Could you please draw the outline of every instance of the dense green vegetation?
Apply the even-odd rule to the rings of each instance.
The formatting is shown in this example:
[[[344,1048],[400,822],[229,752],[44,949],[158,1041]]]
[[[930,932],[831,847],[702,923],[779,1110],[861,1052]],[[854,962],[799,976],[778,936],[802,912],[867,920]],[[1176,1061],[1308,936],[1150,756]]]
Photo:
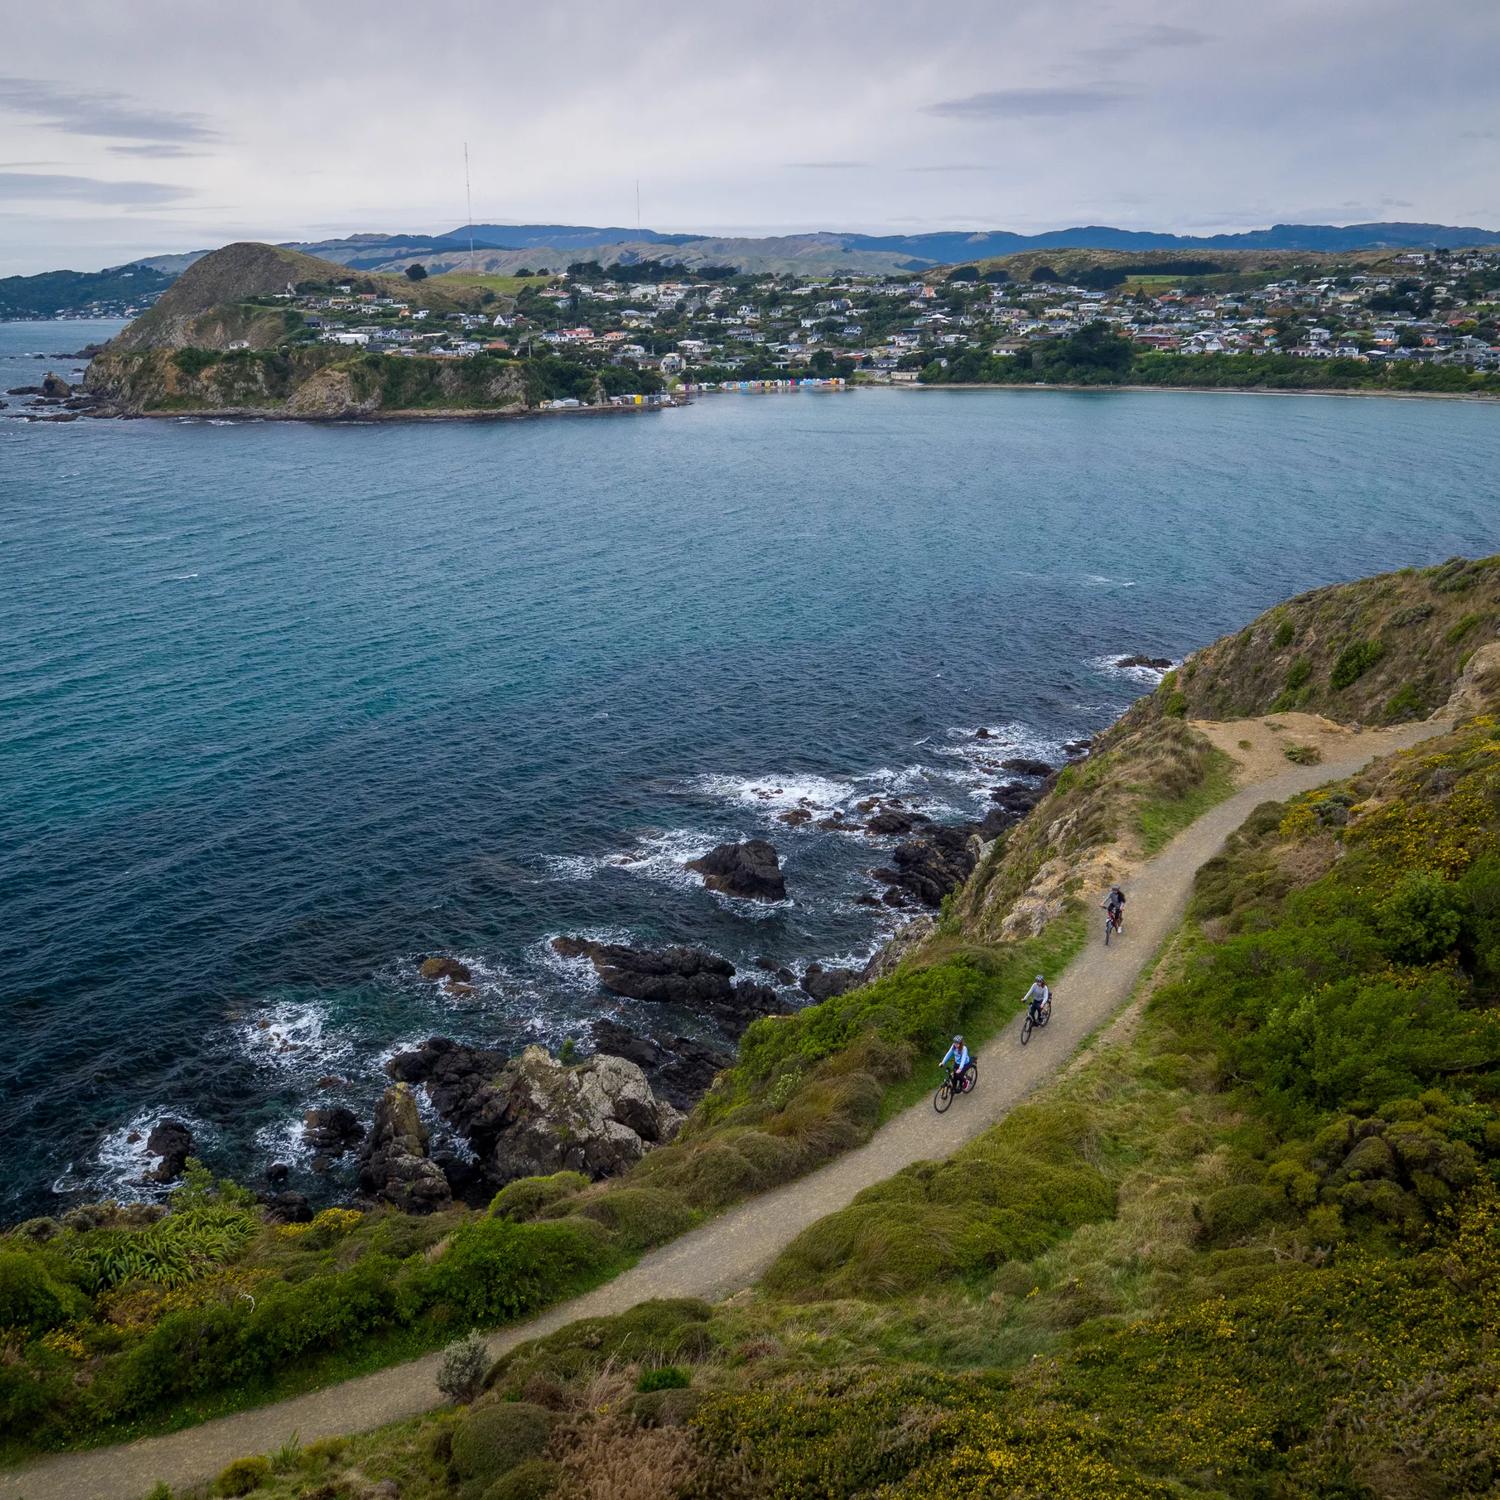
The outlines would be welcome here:
[[[1500,394],[1500,374],[1471,371],[1460,365],[1402,361],[1374,363],[1352,358],[1319,358],[1272,354],[1179,354],[1140,350],[1102,321],[1011,354],[986,354],[971,349],[951,359],[931,361],[920,370],[923,384],[1034,384],[1109,385],[1282,390],[1343,390],[1451,394]]]

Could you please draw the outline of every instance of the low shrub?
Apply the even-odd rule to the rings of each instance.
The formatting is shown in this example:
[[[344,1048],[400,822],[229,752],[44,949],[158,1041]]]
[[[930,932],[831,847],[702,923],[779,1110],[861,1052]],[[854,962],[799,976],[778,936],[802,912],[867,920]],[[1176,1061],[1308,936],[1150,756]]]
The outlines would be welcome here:
[[[580,1172],[563,1171],[548,1175],[521,1178],[504,1186],[491,1201],[489,1212],[494,1217],[520,1222],[538,1217],[544,1209],[561,1199],[571,1196],[589,1186],[589,1179]]]
[[[483,1387],[484,1378],[490,1363],[487,1346],[477,1329],[449,1345],[444,1351],[436,1379],[439,1391],[450,1400],[461,1403],[471,1402]]]
[[[582,1319],[546,1337],[517,1346],[499,1359],[486,1378],[487,1387],[505,1395],[519,1395],[535,1380],[570,1381],[613,1361],[665,1366],[697,1361],[712,1347],[711,1322],[714,1309],[697,1299],[661,1299],[644,1302],[616,1317]]]
[[[669,1365],[645,1369],[638,1378],[636,1390],[642,1393],[685,1388],[691,1385],[691,1377],[688,1371],[679,1366]]]
[[[529,1402],[492,1402],[474,1407],[452,1431],[451,1466],[461,1482],[461,1495],[479,1497],[492,1481],[523,1461],[540,1456],[547,1445],[555,1419],[553,1413]]]
[[[678,1196],[659,1189],[622,1185],[595,1199],[581,1203],[578,1207],[579,1216],[598,1222],[612,1232],[618,1245],[624,1250],[637,1251],[665,1241],[685,1231],[693,1222],[693,1213]]]
[[[213,1492],[217,1497],[240,1497],[249,1495],[269,1481],[271,1474],[271,1465],[268,1459],[260,1456],[237,1459],[224,1468],[214,1481]]]
[[[531,1458],[523,1461],[496,1480],[483,1493],[483,1500],[553,1500],[567,1493],[566,1475],[560,1465],[544,1458]]]
[[[81,1313],[85,1303],[77,1288],[52,1276],[40,1255],[21,1250],[0,1250],[0,1329],[12,1328],[37,1335],[60,1325]]]
[[[1335,690],[1343,690],[1350,686],[1381,660],[1385,651],[1384,644],[1377,640],[1358,640],[1345,647],[1336,660],[1330,675],[1330,685]]]

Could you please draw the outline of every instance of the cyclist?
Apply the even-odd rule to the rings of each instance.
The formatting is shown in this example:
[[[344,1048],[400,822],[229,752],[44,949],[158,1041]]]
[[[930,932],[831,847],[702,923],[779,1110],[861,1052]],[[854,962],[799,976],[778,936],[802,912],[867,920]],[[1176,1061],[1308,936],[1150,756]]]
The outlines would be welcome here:
[[[1052,996],[1043,974],[1039,973],[1035,976],[1035,981],[1028,991],[1024,999],[1030,1011],[1033,1024],[1040,1024],[1043,1007],[1050,1007]]]
[[[952,1059],[951,1083],[955,1091],[961,1091],[960,1079],[964,1070],[970,1062],[970,1054],[962,1035],[955,1035],[951,1045],[941,1061],[940,1066],[946,1067]]]
[[[1111,888],[1102,905],[1102,909],[1106,910],[1117,933],[1122,930],[1123,909],[1126,901],[1125,895],[1119,885],[1115,884]]]

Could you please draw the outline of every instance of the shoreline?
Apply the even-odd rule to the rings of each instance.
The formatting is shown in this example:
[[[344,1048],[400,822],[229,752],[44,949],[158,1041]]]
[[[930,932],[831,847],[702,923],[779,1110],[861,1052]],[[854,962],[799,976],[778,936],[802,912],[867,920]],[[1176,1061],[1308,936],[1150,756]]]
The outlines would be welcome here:
[[[195,421],[308,423],[331,425],[361,425],[382,423],[456,421],[482,422],[554,417],[606,416],[623,414],[642,415],[689,405],[685,399],[638,405],[599,404],[557,408],[485,409],[456,408],[355,411],[344,413],[289,413],[279,408],[219,408],[170,411],[131,411],[109,410],[80,411],[76,415],[96,420],[141,421],[162,420]]]
[[[957,382],[928,385],[917,382],[868,382],[864,388],[922,392],[954,390],[1022,391],[1027,392],[1079,392],[1098,393],[1131,392],[1225,395],[1350,397],[1359,398],[1464,401],[1489,404],[1500,403],[1500,393],[1379,390],[1360,388],[1284,388],[1264,386],[1235,387],[1198,385],[1099,384],[1036,382]]]

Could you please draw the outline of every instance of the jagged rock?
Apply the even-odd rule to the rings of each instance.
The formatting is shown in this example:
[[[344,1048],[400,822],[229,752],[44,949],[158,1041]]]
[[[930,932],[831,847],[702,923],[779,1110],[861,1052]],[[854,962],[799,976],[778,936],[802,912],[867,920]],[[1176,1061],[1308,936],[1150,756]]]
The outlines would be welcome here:
[[[419,967],[421,977],[435,982],[445,979],[468,985],[472,980],[472,972],[468,966],[453,958],[441,956],[432,956],[423,960]]]
[[[977,835],[983,841],[988,842],[1015,825],[1020,819],[1021,814],[1013,813],[999,806],[988,811],[976,828]]]
[[[701,949],[678,945],[661,950],[636,949],[624,944],[607,944],[584,939],[562,937],[553,940],[553,950],[565,957],[589,957],[604,988],[627,998],[684,1005],[716,1005],[732,998],[734,966],[726,960]]]
[[[1141,667],[1162,671],[1169,670],[1173,664],[1170,658],[1153,657],[1142,654],[1135,654],[1117,659],[1114,664],[1117,668],[1123,669]]]
[[[290,1165],[283,1163],[274,1163],[266,1169],[265,1175],[266,1183],[275,1188],[279,1188],[285,1185],[290,1176]]]
[[[359,1178],[363,1190],[386,1201],[405,1212],[424,1213],[447,1207],[451,1201],[451,1189],[440,1168],[428,1157],[428,1133],[419,1116],[416,1099],[408,1085],[398,1082],[386,1091],[376,1107],[374,1121],[361,1158]]]
[[[391,1070],[399,1076],[426,1075],[434,1105],[474,1148],[478,1169],[492,1189],[521,1176],[577,1169],[596,1179],[617,1172],[675,1133],[682,1118],[675,1107],[655,1096],[640,1065],[621,1056],[601,1053],[579,1065],[566,1066],[535,1045],[495,1068],[496,1053],[433,1038],[416,1053],[393,1058]]]
[[[808,808],[797,807],[778,814],[778,821],[792,827],[800,826],[812,820],[813,814]]]
[[[859,972],[850,969],[826,968],[815,962],[808,965],[801,982],[801,989],[815,1001],[820,1002],[841,994],[860,983]]]
[[[848,821],[841,812],[836,812],[817,820],[816,827],[828,831],[856,831],[860,825]]]
[[[704,950],[682,946],[658,950],[645,950],[575,938],[561,937],[553,940],[553,950],[566,957],[589,957],[603,986],[613,993],[637,1000],[678,1005],[710,1013],[730,1034],[737,1035],[759,1015],[786,1010],[779,996],[767,986],[734,980],[734,965]]]
[[[870,834],[887,836],[907,834],[919,824],[931,821],[926,815],[887,805],[866,822],[865,831]]]
[[[306,1223],[311,1221],[313,1215],[310,1203],[305,1195],[294,1191],[281,1191],[273,1194],[263,1195],[260,1200],[267,1210],[267,1216],[271,1221],[281,1223]]]
[[[1051,774],[1054,768],[1046,761],[1029,757],[1012,757],[1000,761],[1000,769],[1010,773],[1030,777],[1045,777]]]
[[[895,878],[893,885],[929,907],[938,907],[943,897],[963,883],[972,872],[976,862],[976,856],[970,842],[974,829],[968,825],[941,825],[924,831],[914,838],[897,845],[892,856]]]
[[[592,1030],[594,1045],[599,1052],[625,1058],[642,1069],[657,1096],[685,1112],[708,1090],[717,1074],[733,1062],[731,1054],[695,1039],[678,1036],[661,1039],[636,1033],[607,1017],[594,1022]]]
[[[490,1179],[504,1183],[519,1177],[575,1169],[595,1179],[611,1175],[643,1156],[652,1145],[671,1139],[682,1120],[675,1108],[655,1097],[641,1069],[625,1059],[602,1053],[577,1066],[565,1067],[539,1047],[527,1047],[494,1085],[507,1100],[506,1125],[487,1163]]]
[[[341,1105],[308,1109],[304,1116],[304,1140],[315,1152],[330,1159],[335,1159],[360,1142],[364,1135],[364,1128],[351,1109]]]
[[[1041,800],[1042,790],[1034,785],[1009,784],[996,787],[990,793],[990,800],[1004,811],[1019,818],[1030,810]]]
[[[42,386],[38,385],[23,385],[7,389],[6,394],[12,396],[40,396],[44,394]]]
[[[156,1166],[144,1173],[145,1180],[158,1183],[171,1182],[180,1177],[193,1150],[193,1137],[188,1126],[179,1121],[168,1119],[160,1122],[151,1130],[146,1142],[146,1152],[159,1159]]]
[[[70,397],[73,393],[71,385],[65,380],[50,370],[44,377],[40,389],[41,394],[46,397],[54,399],[64,399]]]
[[[1089,738],[1085,738],[1066,742],[1063,746],[1064,753],[1069,760],[1080,758],[1088,754],[1092,747],[1093,741]]]
[[[772,844],[762,839],[751,839],[737,844],[721,844],[699,859],[687,861],[686,868],[703,875],[705,888],[743,899],[778,901],[786,899],[786,887],[777,852]]]
[[[985,727],[979,727],[974,734],[974,738],[982,740],[991,738],[991,733],[989,729]]]
[[[482,1157],[488,1153],[504,1126],[504,1103],[496,1098],[489,1084],[507,1065],[507,1054],[496,1050],[469,1047],[441,1037],[428,1039],[416,1051],[399,1054],[387,1063],[387,1072],[395,1079],[409,1083],[425,1083],[434,1108]]]

